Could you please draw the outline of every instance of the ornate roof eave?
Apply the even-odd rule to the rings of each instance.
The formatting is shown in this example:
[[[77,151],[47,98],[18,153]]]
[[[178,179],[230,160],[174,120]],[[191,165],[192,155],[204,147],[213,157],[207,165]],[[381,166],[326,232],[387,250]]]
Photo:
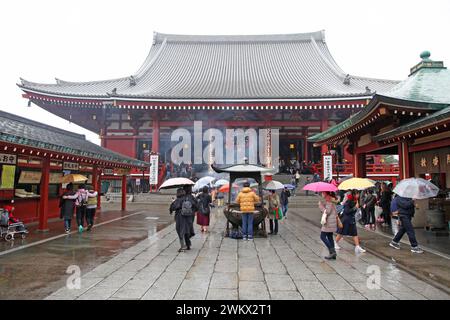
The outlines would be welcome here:
[[[444,105],[404,100],[376,94],[364,109],[352,117],[329,129],[328,130],[311,137],[307,140],[314,142],[314,145],[319,146],[325,144],[331,144],[358,132],[363,128],[375,122],[383,113],[379,112],[374,115],[373,114],[382,107],[387,107],[390,109],[395,109],[393,114],[397,114],[399,109],[405,115],[408,111],[411,115],[415,113],[420,116],[423,115],[429,115],[428,111],[432,112],[443,108]],[[330,135],[329,135],[332,131],[337,131]]]

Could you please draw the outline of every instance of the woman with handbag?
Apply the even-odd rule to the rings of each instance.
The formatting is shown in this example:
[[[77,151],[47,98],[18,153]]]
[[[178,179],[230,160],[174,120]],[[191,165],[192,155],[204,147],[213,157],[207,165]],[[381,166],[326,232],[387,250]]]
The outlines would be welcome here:
[[[357,230],[356,221],[355,215],[358,208],[358,200],[353,191],[352,193],[348,195],[344,205],[344,209],[342,217],[342,228],[338,228],[335,246],[335,249],[340,249],[338,243],[342,238],[344,236],[352,236],[355,246],[355,253],[362,253],[367,252],[360,245],[359,238],[357,234]]]
[[[282,215],[280,207],[280,199],[278,195],[279,194],[276,194],[275,190],[271,190],[270,193],[267,198],[268,199],[269,213],[269,224],[270,230],[269,234],[272,235],[277,235],[278,231],[278,220],[282,218]]]
[[[329,192],[322,192],[322,196],[326,202],[319,201],[319,208],[322,213],[321,225],[322,223],[321,233],[320,237],[328,249],[330,254],[324,258],[331,261],[331,259],[335,260],[337,256],[334,243],[333,234],[337,229],[338,227],[342,228],[342,223],[341,223],[337,214],[335,204],[333,200],[335,199],[334,195]]]

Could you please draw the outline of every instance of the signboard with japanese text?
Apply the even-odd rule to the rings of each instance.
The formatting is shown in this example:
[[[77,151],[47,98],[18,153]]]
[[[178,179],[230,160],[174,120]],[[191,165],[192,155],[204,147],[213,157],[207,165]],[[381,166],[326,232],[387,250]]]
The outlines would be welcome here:
[[[5,190],[9,190],[14,189],[14,182],[15,176],[16,166],[10,165],[3,165],[1,169],[1,182],[0,189]]]
[[[50,172],[49,179],[49,184],[61,184],[61,180],[63,176],[62,172]]]
[[[39,184],[41,180],[42,172],[38,171],[21,171],[18,183],[21,184]]]
[[[151,155],[150,158],[150,185],[157,185],[158,183],[158,170],[159,156],[157,155]]]
[[[106,175],[114,175],[114,170],[111,168],[106,168],[104,169],[103,170],[103,174]]]
[[[131,170],[129,169],[120,168],[116,168],[115,170],[114,168],[114,173],[118,175],[126,175],[130,174]]]
[[[332,178],[332,155],[324,155],[323,158],[323,179],[326,180],[331,180]]]
[[[3,164],[8,164],[15,165],[17,160],[17,156],[15,155],[10,154],[6,154],[0,153],[0,163]]]
[[[77,163],[68,162],[64,162],[63,165],[63,170],[71,170],[78,171],[79,169],[79,164]]]

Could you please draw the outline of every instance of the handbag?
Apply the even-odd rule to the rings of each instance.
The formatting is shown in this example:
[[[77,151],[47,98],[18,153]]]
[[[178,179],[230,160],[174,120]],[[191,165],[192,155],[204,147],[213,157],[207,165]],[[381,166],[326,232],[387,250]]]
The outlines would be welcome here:
[[[342,229],[343,228],[343,224],[340,218],[339,217],[339,216],[336,217],[337,221],[337,225],[339,229]]]
[[[327,215],[326,210],[324,210],[321,218],[321,225],[325,225],[327,221]]]
[[[283,214],[281,209],[279,207],[275,207],[272,212],[273,216],[274,214],[274,219],[277,220],[281,220],[283,218]]]

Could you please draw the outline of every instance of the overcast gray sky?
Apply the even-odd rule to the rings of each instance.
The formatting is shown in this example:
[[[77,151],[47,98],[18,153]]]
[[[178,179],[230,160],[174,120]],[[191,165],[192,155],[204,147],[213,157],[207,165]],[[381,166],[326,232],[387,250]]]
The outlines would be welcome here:
[[[141,66],[151,47],[153,32],[188,34],[265,34],[310,32],[325,29],[328,46],[336,61],[345,72],[355,75],[401,80],[408,76],[409,68],[418,62],[420,51],[430,50],[432,59],[442,60],[450,67],[450,0],[405,1],[383,0],[372,1],[278,0],[274,1],[258,0],[229,0],[225,1],[205,0],[158,0],[63,0],[16,0],[2,2],[0,6],[0,33],[1,37],[0,66],[0,109],[55,126],[86,134],[88,139],[98,143],[98,136],[34,106],[27,108],[27,101],[21,97],[22,92],[15,85],[21,77],[31,81],[54,83],[54,77],[69,81],[100,80],[131,75]]]

